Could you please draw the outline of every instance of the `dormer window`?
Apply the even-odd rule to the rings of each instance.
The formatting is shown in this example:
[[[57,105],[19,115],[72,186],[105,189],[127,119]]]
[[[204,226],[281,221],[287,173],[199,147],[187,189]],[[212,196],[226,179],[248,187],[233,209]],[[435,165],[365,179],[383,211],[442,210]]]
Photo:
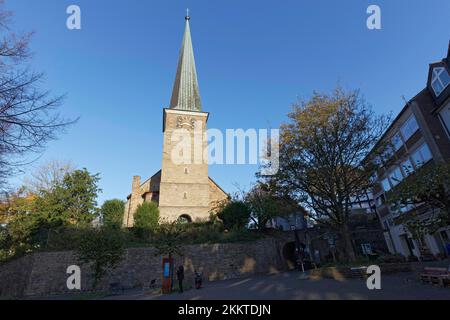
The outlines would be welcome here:
[[[450,83],[450,76],[447,70],[443,67],[438,67],[434,68],[432,72],[433,72],[431,83],[431,85],[433,89],[436,96],[439,96],[445,89]]]

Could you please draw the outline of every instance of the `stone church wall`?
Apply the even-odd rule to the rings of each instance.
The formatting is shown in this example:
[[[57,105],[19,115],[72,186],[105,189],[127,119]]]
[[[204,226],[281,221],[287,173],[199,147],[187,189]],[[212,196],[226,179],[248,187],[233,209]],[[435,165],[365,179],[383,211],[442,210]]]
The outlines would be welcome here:
[[[194,275],[194,270],[200,270],[205,280],[212,281],[226,279],[238,278],[258,273],[275,273],[286,269],[286,265],[282,256],[283,239],[266,238],[255,242],[228,244],[213,244],[189,246],[183,247],[183,257],[175,257],[177,267],[181,264],[185,265],[186,287],[193,285]],[[67,277],[66,270],[69,265],[80,265],[82,272],[81,279],[83,292],[91,291],[92,273],[89,266],[79,264],[73,252],[43,252],[41,253],[34,253],[0,266],[0,296],[7,297],[62,295],[71,293],[66,286]],[[157,256],[154,248],[134,248],[127,250],[123,261],[97,288],[101,291],[108,290],[111,283],[118,283],[125,288],[147,289],[152,280],[156,279],[155,287],[160,287],[162,274],[161,257]]]

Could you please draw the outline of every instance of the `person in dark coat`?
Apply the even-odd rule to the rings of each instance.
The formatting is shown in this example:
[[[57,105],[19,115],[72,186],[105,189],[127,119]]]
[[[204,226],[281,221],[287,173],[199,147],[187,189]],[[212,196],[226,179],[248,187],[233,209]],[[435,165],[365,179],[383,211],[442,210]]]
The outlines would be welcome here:
[[[179,292],[182,293],[183,293],[183,288],[184,272],[184,268],[181,264],[176,272],[179,286]]]

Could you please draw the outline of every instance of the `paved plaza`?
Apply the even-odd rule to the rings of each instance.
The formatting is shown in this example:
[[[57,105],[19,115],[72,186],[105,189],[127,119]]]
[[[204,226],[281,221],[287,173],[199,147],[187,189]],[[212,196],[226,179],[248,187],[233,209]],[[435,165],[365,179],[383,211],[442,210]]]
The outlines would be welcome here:
[[[382,290],[367,290],[365,279],[354,279],[339,281],[330,279],[310,280],[304,279],[300,273],[293,271],[269,276],[265,275],[254,276],[242,279],[228,280],[206,283],[201,290],[190,289],[181,294],[177,293],[166,295],[138,292],[129,293],[123,296],[109,297],[105,299],[152,300],[264,300],[368,300],[387,299],[391,300],[418,299],[422,300],[435,299],[450,300],[450,287],[442,288],[426,284],[420,284],[415,273],[403,273],[382,276]]]

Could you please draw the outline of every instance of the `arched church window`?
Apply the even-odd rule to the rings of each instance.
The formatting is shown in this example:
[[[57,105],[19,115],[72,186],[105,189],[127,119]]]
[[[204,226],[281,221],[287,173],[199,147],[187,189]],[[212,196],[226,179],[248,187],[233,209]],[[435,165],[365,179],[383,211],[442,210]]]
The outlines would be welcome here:
[[[178,219],[178,222],[184,224],[190,223],[192,222],[192,218],[188,215],[186,214],[181,215]]]

